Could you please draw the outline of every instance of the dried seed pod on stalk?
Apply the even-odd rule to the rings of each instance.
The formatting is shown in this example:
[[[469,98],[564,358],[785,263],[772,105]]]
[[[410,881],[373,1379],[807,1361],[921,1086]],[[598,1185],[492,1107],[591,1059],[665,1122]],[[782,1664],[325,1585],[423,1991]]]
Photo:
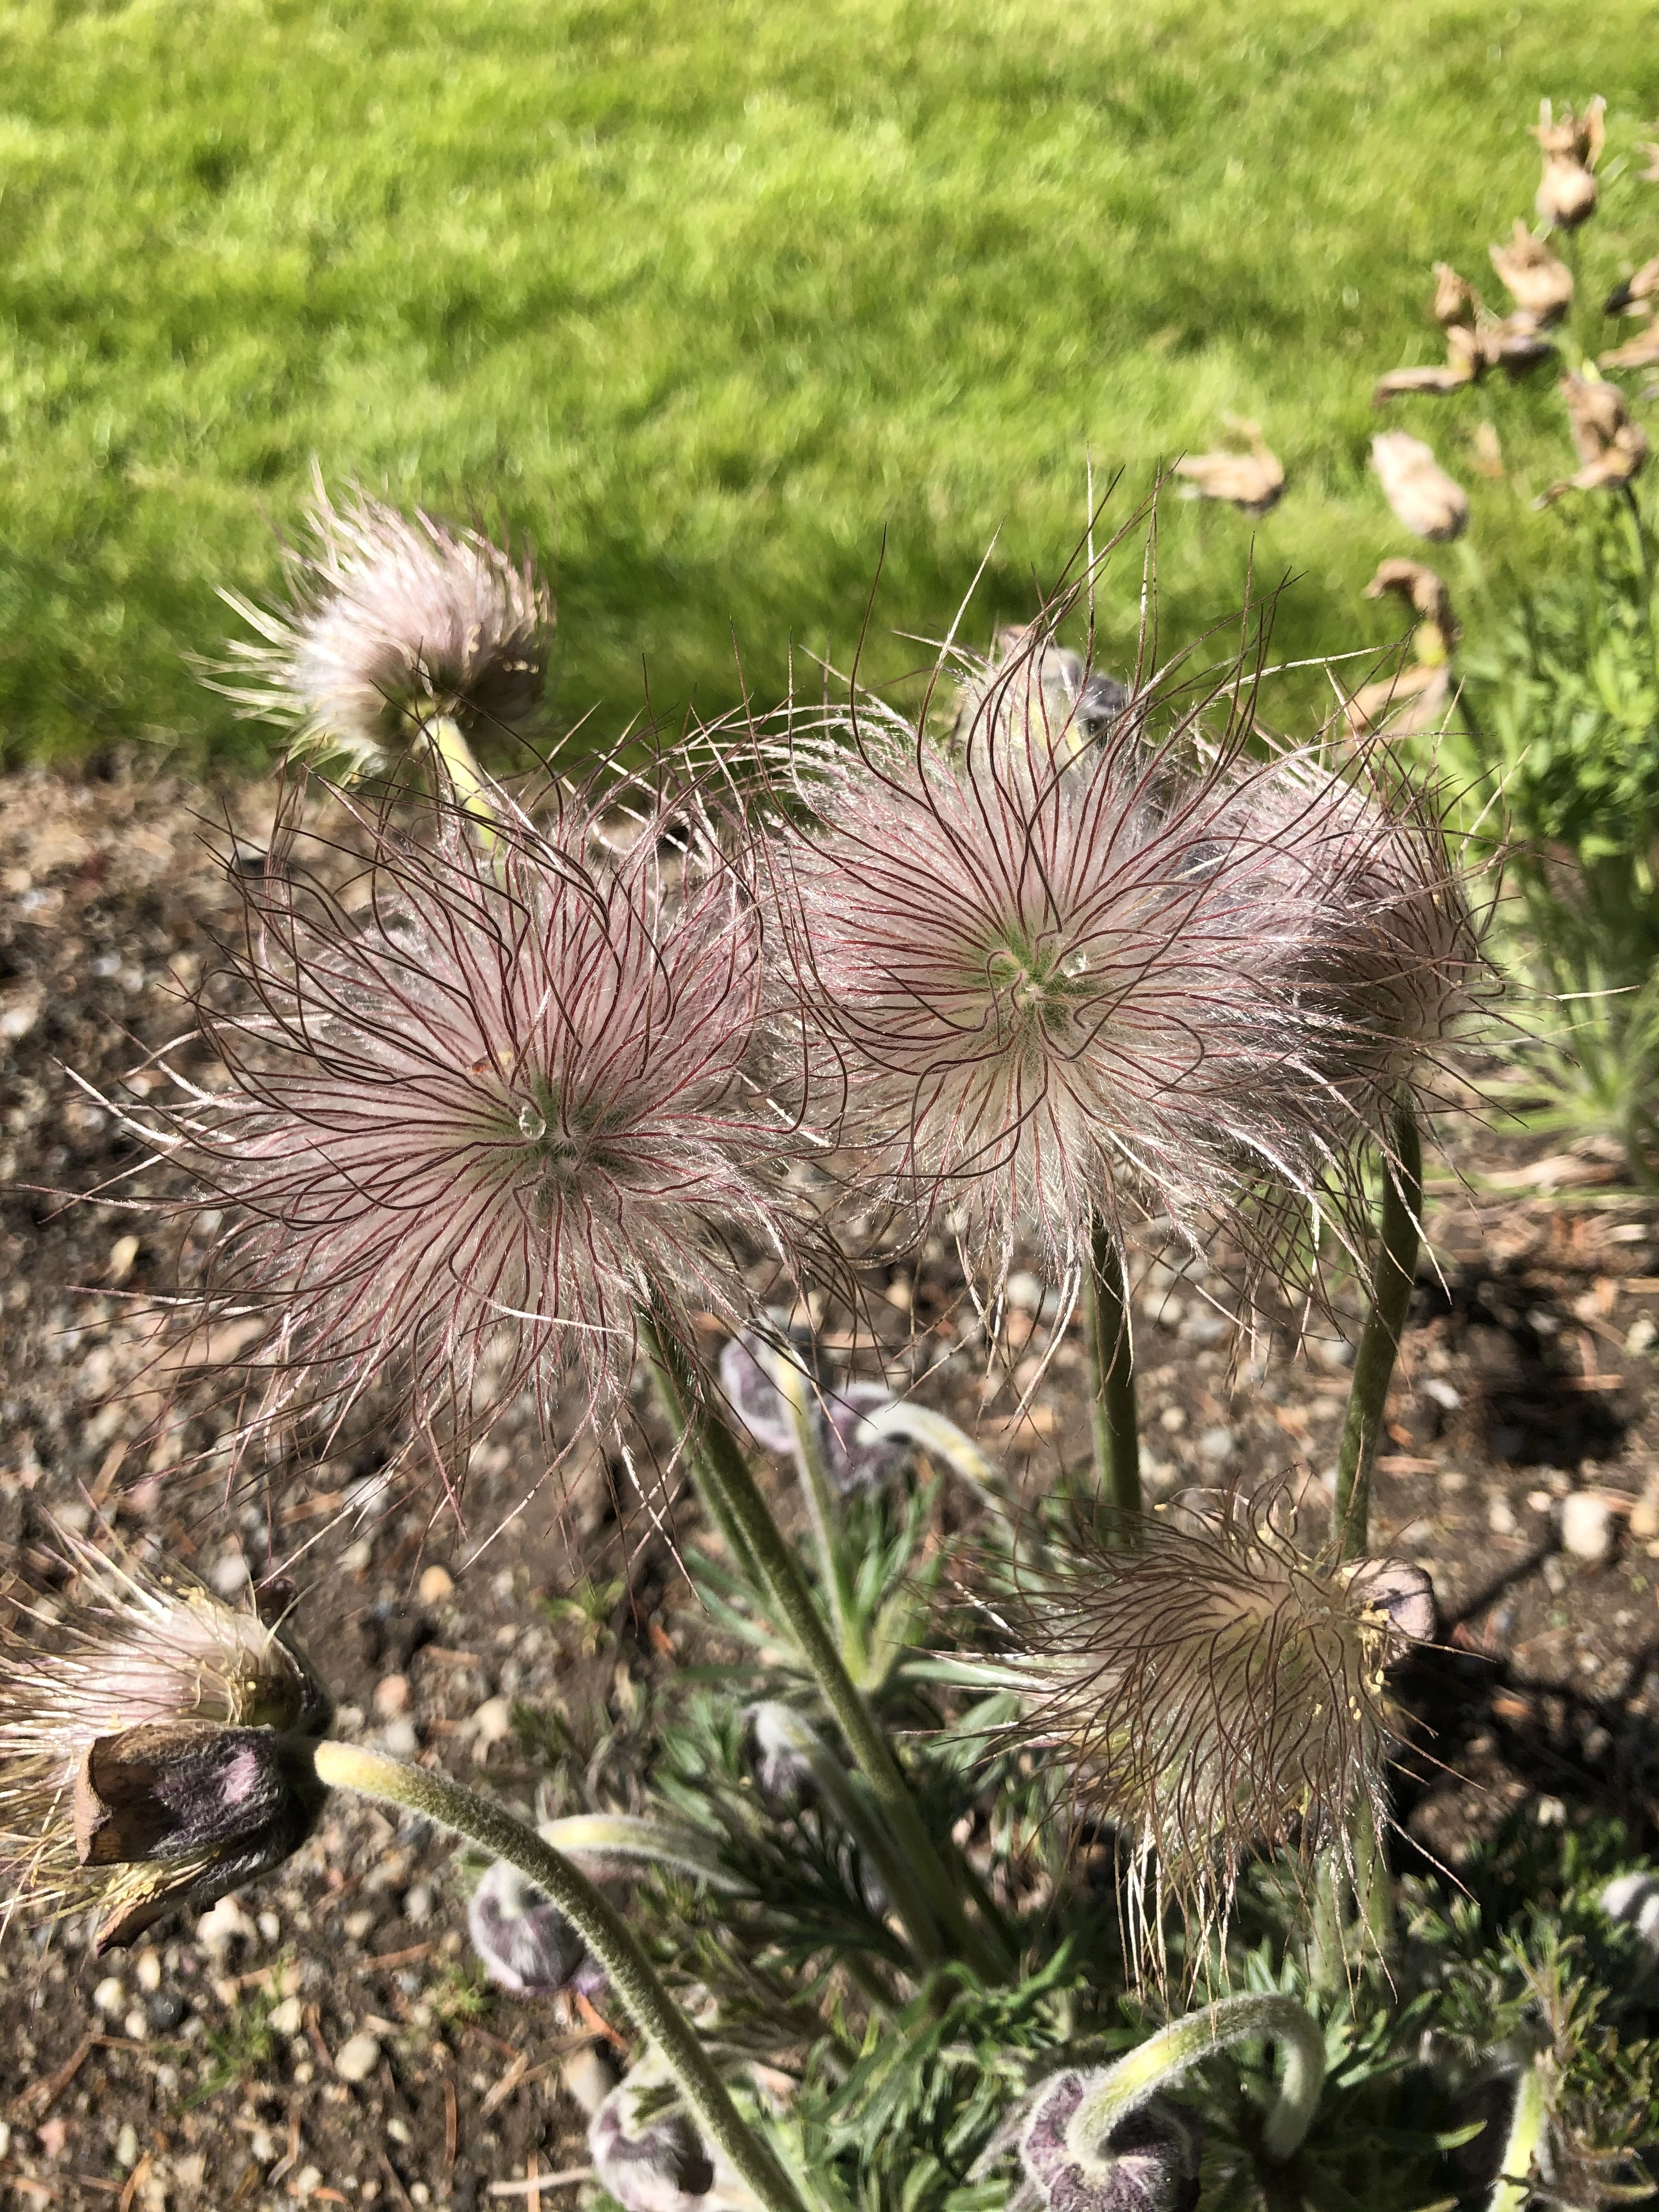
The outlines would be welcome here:
[[[228,590],[220,594],[261,641],[232,641],[205,672],[210,684],[252,714],[289,726],[295,751],[340,754],[360,768],[377,768],[439,717],[453,718],[469,737],[482,729],[521,727],[542,696],[552,615],[551,598],[528,559],[517,560],[475,529],[456,531],[419,509],[413,519],[356,489],[337,507],[315,469],[308,522],[314,544],[286,553],[291,604],[272,611]]]
[[[126,1943],[167,1911],[183,1905],[198,1909],[287,1858],[310,1832],[324,1796],[311,1754],[331,1717],[332,1703],[287,1630],[228,1607],[191,1576],[152,1562],[108,1559],[76,1539],[62,1539],[76,1579],[70,1601],[55,1616],[32,1625],[26,1613],[0,1633],[0,1872],[6,1911],[58,1917],[90,1907],[96,1915],[96,1948]]]
[[[749,1308],[744,1266],[769,1251],[782,1267],[793,1251],[793,1216],[773,1171],[799,1148],[799,1130],[756,1077],[766,1029],[767,953],[762,914],[691,804],[646,812],[619,841],[598,796],[556,792],[550,817],[536,825],[496,790],[488,852],[459,808],[441,803],[418,835],[336,793],[368,864],[345,902],[305,876],[308,861],[329,859],[324,834],[292,817],[265,882],[250,891],[246,946],[231,957],[231,1012],[203,1009],[202,1034],[223,1070],[218,1089],[185,1088],[151,1125],[189,1178],[195,1206],[219,1213],[201,1292],[207,1309],[266,1316],[265,1338],[247,1357],[257,1398],[243,1440],[326,1397],[337,1419],[392,1363],[406,1377],[418,1428],[464,1452],[467,1440],[527,1389],[549,1423],[561,1379],[578,1376],[595,1416],[613,1407],[632,1370],[640,1307],[690,1340],[690,1310],[714,1310],[737,1326]]]
[[[1244,1858],[1261,1844],[1294,1844],[1304,1867],[1326,1846],[1351,1860],[1355,1823],[1366,1812],[1380,1833],[1388,1818],[1384,1767],[1395,1729],[1385,1680],[1387,1667],[1433,1628],[1433,1600],[1425,1575],[1413,1565],[1376,1560],[1340,1562],[1330,1550],[1307,1556],[1273,1523],[1277,1490],[1249,1503],[1232,1492],[1183,1516],[1186,1526],[1150,1516],[1127,1548],[1073,1547],[997,1611],[1008,1623],[1005,1648],[973,1671],[975,1682],[1015,1692],[1024,1711],[1012,1735],[1048,1749],[1074,1790],[1078,1810],[1116,1826],[1131,1853],[1130,1931],[1146,1972],[1165,1975],[1162,1906],[1173,1901],[1188,1921],[1188,1975],[1203,1972],[1206,1937],[1224,1930]]]

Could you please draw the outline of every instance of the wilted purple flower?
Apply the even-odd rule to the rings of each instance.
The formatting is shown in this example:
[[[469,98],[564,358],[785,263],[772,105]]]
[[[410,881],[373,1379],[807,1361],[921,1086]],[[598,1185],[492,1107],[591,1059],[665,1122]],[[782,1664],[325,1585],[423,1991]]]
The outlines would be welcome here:
[[[1024,1593],[1024,1636],[976,1677],[1016,1692],[1025,1708],[1018,1734],[1052,1747],[1083,1803],[1121,1828],[1149,1875],[1198,1923],[1225,1919],[1242,1862],[1261,1843],[1296,1842],[1305,1855],[1331,1840],[1346,1850],[1360,1808],[1368,1806],[1379,1833],[1387,1824],[1385,1769],[1394,1730],[1384,1674],[1389,1664],[1434,1629],[1433,1600],[1425,1575],[1409,1564],[1306,1554],[1272,1524],[1273,1492],[1247,1505],[1234,1495],[1188,1513],[1182,1528],[1152,1516],[1127,1549],[1080,1548],[1064,1555]],[[1141,1932],[1147,1964],[1160,1966],[1156,1911]]]
[[[715,2168],[692,2122],[681,2111],[667,2111],[651,2119],[641,2118],[642,2091],[631,2081],[624,2081],[608,2095],[594,2114],[588,2130],[588,2147],[600,2184],[627,2212],[690,2212],[715,2186]]]
[[[1234,751],[1205,763],[1182,734],[1154,744],[1141,710],[1127,707],[1085,744],[1073,717],[1058,726],[1036,661],[1000,668],[964,738],[950,750],[860,719],[856,739],[803,782],[816,818],[798,832],[781,901],[789,916],[808,1036],[820,1042],[846,1088],[845,1138],[867,1164],[868,1179],[923,1213],[947,1202],[974,1220],[976,1238],[1002,1259],[1018,1230],[1034,1226],[1064,1263],[1086,1249],[1089,1224],[1137,1204],[1188,1225],[1227,1215],[1260,1181],[1311,1192],[1324,1176],[1330,1114],[1301,1071],[1310,1040],[1296,981],[1316,917],[1302,886],[1258,874],[1256,854],[1228,833],[1243,771]]]
[[[397,1358],[409,1369],[419,1422],[460,1430],[532,1386],[544,1415],[556,1378],[574,1369],[597,1408],[627,1382],[640,1308],[651,1304],[659,1326],[692,1334],[688,1304],[736,1317],[749,1303],[738,1237],[780,1251],[789,1224],[768,1172],[793,1144],[792,1127],[749,1073],[763,1024],[765,954],[760,913],[712,847],[695,870],[678,848],[671,887],[653,821],[621,853],[602,848],[592,808],[568,798],[550,826],[536,830],[497,793],[498,830],[487,858],[448,805],[422,845],[356,809],[371,865],[352,908],[298,883],[297,833],[252,913],[248,949],[236,964],[242,1011],[204,1024],[230,1081],[175,1112],[172,1133],[204,1206],[238,1208],[215,1254],[209,1293],[217,1304],[266,1313],[264,1420],[305,1398],[308,1377],[347,1404]]]
[[[1125,2117],[1085,2159],[1067,2143],[1068,2127],[1091,2087],[1091,2076],[1067,2070],[1043,2083],[1020,2137],[1020,2155],[1026,2179],[1051,2212],[1196,2212],[1204,2130],[1201,2117],[1184,2106],[1156,2095]]]
[[[521,1995],[539,1995],[574,1987],[589,1993],[604,1979],[603,1971],[589,1957],[583,1937],[538,1887],[506,1861],[497,1860],[486,1871],[469,1903],[468,1921],[470,1936],[491,1979],[509,1990]]]
[[[53,1917],[89,1907],[98,1915],[96,1948],[125,1944],[173,1906],[202,1907],[287,1858],[309,1834],[324,1797],[311,1757],[333,1711],[329,1698],[288,1632],[230,1608],[180,1570],[111,1559],[74,1539],[64,1540],[79,1579],[70,1604],[28,1638],[9,1626],[0,1637],[0,1878],[6,1912],[26,1908]]]
[[[340,752],[367,766],[440,716],[454,716],[465,727],[516,726],[535,709],[544,677],[552,604],[527,560],[520,563],[475,530],[455,531],[418,509],[414,520],[359,491],[337,508],[316,472],[308,517],[315,547],[287,556],[292,605],[273,611],[228,591],[220,594],[263,642],[230,641],[209,680],[249,712],[292,726],[297,749]]]

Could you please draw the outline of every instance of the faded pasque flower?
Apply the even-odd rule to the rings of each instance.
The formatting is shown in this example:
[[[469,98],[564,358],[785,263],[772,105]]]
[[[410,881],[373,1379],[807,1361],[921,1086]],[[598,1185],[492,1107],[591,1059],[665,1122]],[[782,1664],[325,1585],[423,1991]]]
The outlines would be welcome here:
[[[1571,271],[1547,242],[1534,237],[1522,219],[1517,218],[1510,241],[1492,244],[1488,251],[1495,270],[1521,310],[1544,325],[1559,320],[1571,305],[1575,287]]]
[[[1468,499],[1461,488],[1438,465],[1429,445],[1401,430],[1380,434],[1372,440],[1372,462],[1390,507],[1402,525],[1416,535],[1440,542],[1460,536],[1468,520]]]
[[[1305,1855],[1331,1838],[1346,1849],[1354,1818],[1367,1805],[1380,1831],[1386,1820],[1385,1763],[1392,1733],[1384,1669],[1413,1640],[1432,1632],[1433,1603],[1426,1577],[1412,1565],[1305,1556],[1270,1522],[1271,1498],[1248,1506],[1231,1494],[1174,1526],[1156,1516],[1144,1522],[1133,1547],[1074,1551],[1024,1595],[1024,1643],[976,1672],[975,1680],[1016,1692],[1026,1711],[1022,1734],[1049,1746],[1091,1812],[1116,1823],[1137,1856],[1136,1905],[1143,1958],[1160,1967],[1158,1895],[1168,1892],[1198,1923],[1225,1920],[1242,1861],[1258,1844],[1297,1841]]]
[[[1650,447],[1645,433],[1632,420],[1624,395],[1617,386],[1593,374],[1568,375],[1559,386],[1567,406],[1571,438],[1583,466],[1571,477],[1552,485],[1534,504],[1548,506],[1570,489],[1620,489],[1630,483],[1645,463]]]
[[[77,1583],[68,1606],[25,1634],[14,1624],[0,1638],[0,1869],[8,1911],[24,1909],[52,1917],[93,1908],[98,1950],[126,1943],[170,1908],[204,1906],[289,1856],[311,1831],[324,1796],[311,1753],[331,1716],[331,1701],[288,1632],[226,1607],[194,1578],[151,1563],[116,1562],[69,1538]]]
[[[1575,228],[1595,210],[1599,191],[1594,173],[1605,143],[1605,99],[1593,98],[1581,118],[1569,106],[1557,122],[1547,98],[1540,102],[1539,124],[1531,129],[1543,155],[1543,171],[1534,203],[1540,219],[1553,228]]]
[[[677,2109],[648,2118],[643,2116],[641,2089],[633,2082],[625,2081],[607,2096],[592,2117],[588,2131],[589,2149],[600,2185],[628,2212],[687,2212],[708,2198],[715,2185],[715,2168],[690,2118]]]
[[[1255,858],[1224,834],[1240,775],[1233,757],[1204,763],[1179,739],[1149,740],[1143,712],[1126,710],[1085,745],[1070,720],[1056,728],[1034,658],[982,687],[973,725],[948,750],[860,712],[848,719],[853,736],[803,788],[815,819],[794,832],[783,893],[808,1034],[845,1085],[844,1139],[857,1152],[860,1180],[918,1212],[955,1205],[1000,1260],[1019,1230],[1033,1225],[1065,1265],[1085,1249],[1091,1219],[1118,1220],[1127,1201],[1189,1223],[1232,1209],[1242,1189],[1266,1176],[1302,1188],[1319,1177],[1324,1137],[1309,1121],[1310,1086],[1295,1071],[1307,1045],[1291,975],[1309,915],[1294,898],[1270,915],[1272,898],[1246,879]]]
[[[370,767],[440,717],[453,717],[466,729],[518,726],[537,707],[545,672],[551,600],[527,560],[518,562],[476,530],[455,531],[418,509],[414,520],[359,490],[337,508],[316,473],[309,518],[314,546],[287,556],[292,604],[273,611],[228,591],[220,594],[262,641],[231,641],[209,681],[249,712],[292,726],[297,750],[340,753]]]
[[[762,1027],[764,951],[760,914],[712,844],[693,856],[683,810],[675,827],[653,817],[620,852],[603,845],[593,807],[566,793],[549,826],[538,830],[495,793],[496,832],[486,857],[456,809],[444,805],[425,843],[407,842],[382,818],[352,810],[371,861],[352,908],[299,881],[304,838],[293,831],[251,913],[247,950],[236,964],[242,1012],[205,1023],[230,1082],[177,1109],[171,1130],[203,1206],[240,1208],[217,1241],[209,1297],[270,1317],[259,1361],[268,1421],[304,1400],[308,1378],[349,1402],[394,1358],[404,1362],[420,1422],[467,1434],[471,1419],[533,1386],[544,1416],[558,1376],[580,1371],[593,1405],[614,1395],[631,1371],[640,1308],[651,1303],[663,1328],[691,1331],[684,1301],[732,1316],[748,1304],[737,1237],[777,1249],[787,1225],[765,1175],[793,1135],[747,1069]]]
[[[1097,2077],[1068,2069],[1043,2082],[1020,2136],[1020,2157],[1029,2191],[1052,2212],[1195,2212],[1199,2201],[1204,2123],[1190,2108],[1156,2095],[1122,2118],[1086,2157],[1068,2142],[1069,2125]]]

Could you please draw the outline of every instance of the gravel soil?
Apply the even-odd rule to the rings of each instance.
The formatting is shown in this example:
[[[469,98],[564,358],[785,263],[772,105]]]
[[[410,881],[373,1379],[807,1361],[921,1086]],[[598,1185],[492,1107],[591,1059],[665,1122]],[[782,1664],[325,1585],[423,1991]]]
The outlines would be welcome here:
[[[578,1433],[554,1482],[533,1432],[509,1418],[475,1454],[459,1520],[418,1453],[387,1475],[388,1429],[371,1406],[327,1444],[234,1486],[214,1474],[214,1446],[228,1425],[200,1344],[163,1328],[177,1258],[159,1225],[119,1204],[136,1143],[97,1096],[191,1023],[188,1001],[240,914],[223,854],[239,839],[246,865],[270,833],[271,786],[213,792],[119,774],[78,783],[37,775],[0,784],[0,1574],[49,1577],[48,1516],[85,1528],[101,1513],[135,1542],[153,1534],[228,1595],[281,1568],[299,1583],[298,1632],[340,1703],[339,1729],[447,1767],[529,1809],[539,1776],[512,1714],[526,1708],[579,1751],[636,1734],[655,1686],[708,1639],[674,1553],[698,1523],[688,1498],[644,1514],[621,1463]],[[0,2206],[285,2208],[295,2203],[563,2207],[585,2156],[582,2109],[626,2049],[623,2030],[582,2001],[520,2003],[482,1987],[466,1948],[464,1882],[442,1838],[336,1799],[308,1845],[275,1877],[198,1919],[162,1921],[135,1951],[95,1959],[74,1926],[42,1942],[18,1924],[0,1947]],[[1659,1788],[1650,1667],[1659,1645],[1659,1413],[1650,1346],[1659,1343],[1659,1209],[1597,1151],[1498,1136],[1474,1112],[1449,1116],[1431,1182],[1430,1235],[1378,1474],[1375,1547],[1421,1561],[1435,1581],[1442,1635],[1406,1685],[1422,1730],[1400,1788],[1408,1837],[1453,1867],[1471,1837],[1525,1800],[1546,1823],[1589,1803],[1619,1811],[1646,1838]],[[1256,1365],[1235,1346],[1225,1286],[1149,1259],[1139,1274],[1136,1330],[1151,1496],[1291,1470],[1315,1526],[1328,1494],[1351,1352],[1334,1336]],[[1054,1347],[1023,1421],[1012,1414],[1049,1345],[1054,1308],[1035,1277],[1016,1276],[996,1379],[949,1255],[936,1246],[872,1288],[888,1370],[971,1428],[1035,1490],[1087,1455],[1078,1330]]]

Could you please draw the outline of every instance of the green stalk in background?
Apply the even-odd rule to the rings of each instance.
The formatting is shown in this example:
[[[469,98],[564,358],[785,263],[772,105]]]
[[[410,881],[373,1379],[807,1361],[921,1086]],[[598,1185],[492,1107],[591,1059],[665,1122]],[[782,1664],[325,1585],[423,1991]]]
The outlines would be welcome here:
[[[1092,1228],[1088,1272],[1086,1322],[1092,1390],[1091,1414],[1097,1489],[1095,1514],[1097,1532],[1104,1542],[1121,1544],[1132,1541],[1134,1524],[1142,1509],[1130,1309],[1120,1246],[1109,1224],[1097,1217]]]
[[[1369,1311],[1358,1351],[1338,1455],[1334,1525],[1343,1557],[1362,1557],[1368,1548],[1371,1476],[1383,1425],[1387,1396],[1410,1303],[1420,1240],[1422,1170],[1420,1136],[1410,1103],[1401,1101],[1392,1115],[1392,1153],[1384,1157],[1381,1232]]]
[[[875,1802],[930,1909],[930,1924],[908,1930],[921,1959],[941,1957],[941,1936],[954,1955],[987,1980],[1000,1980],[1008,1966],[963,1911],[961,1879],[948,1869],[929,1834],[888,1741],[845,1668],[793,1547],[783,1538],[727,1425],[697,1394],[687,1359],[680,1347],[641,1313],[639,1322],[641,1343],[651,1363],[663,1408],[677,1436],[684,1438],[699,1492],[720,1525],[735,1527],[781,1626],[789,1634],[870,1787]]]
[[[606,1973],[635,2027],[655,2045],[708,2142],[727,2160],[768,2212],[806,2212],[805,2205],[770,2148],[739,2115],[692,2024],[668,1995],[629,1929],[601,1892],[559,1850],[502,1808],[433,1770],[408,1766],[376,1752],[327,1740],[315,1747],[315,1769],[325,1786],[354,1792],[415,1813],[475,1843],[495,1858],[505,1859],[542,1890],[578,1931]]]

